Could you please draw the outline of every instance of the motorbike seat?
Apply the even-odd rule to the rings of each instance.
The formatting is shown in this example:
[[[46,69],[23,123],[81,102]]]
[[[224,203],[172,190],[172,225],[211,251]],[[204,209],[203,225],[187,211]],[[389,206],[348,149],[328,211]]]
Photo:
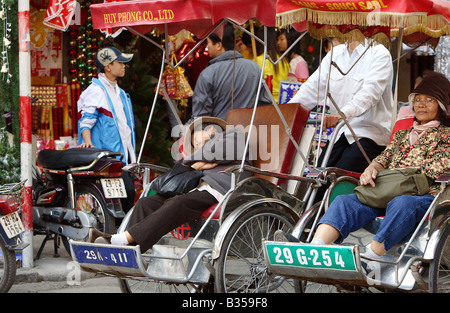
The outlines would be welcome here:
[[[119,156],[123,155],[119,152],[113,152],[106,149],[86,148],[72,148],[65,150],[57,150],[45,149],[39,152],[37,160],[38,164],[45,168],[59,170],[66,170],[71,168],[89,165],[91,163],[103,152],[107,152],[111,156]]]

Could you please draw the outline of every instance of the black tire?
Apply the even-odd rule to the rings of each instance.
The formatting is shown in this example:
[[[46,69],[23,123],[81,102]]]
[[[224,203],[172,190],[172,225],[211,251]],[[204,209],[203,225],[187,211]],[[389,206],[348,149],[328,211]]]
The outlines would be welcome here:
[[[284,210],[272,207],[256,207],[251,209],[236,219],[224,239],[218,259],[215,265],[216,272],[215,279],[215,292],[298,292],[298,284],[291,280],[283,277],[273,275],[268,269],[264,259],[263,252],[262,239],[273,240],[273,236],[275,231],[280,229],[286,232],[290,232],[295,224],[293,217]]]
[[[95,189],[89,186],[75,185],[75,203],[78,210],[82,210],[86,212],[89,212],[95,215],[97,222],[97,229],[103,232],[112,234],[116,232],[115,218],[111,215],[107,209],[106,204],[101,194]],[[66,250],[70,254],[70,245],[67,237],[63,236],[62,237],[63,244]]]
[[[449,237],[450,233],[450,227],[447,227],[440,239],[437,245],[434,258],[431,262],[429,268],[429,293],[449,293],[450,291],[450,241]]]
[[[0,261],[0,293],[7,293],[11,287],[14,281],[16,274],[16,258],[14,252],[7,249],[2,239],[0,239],[0,248],[1,252]]]

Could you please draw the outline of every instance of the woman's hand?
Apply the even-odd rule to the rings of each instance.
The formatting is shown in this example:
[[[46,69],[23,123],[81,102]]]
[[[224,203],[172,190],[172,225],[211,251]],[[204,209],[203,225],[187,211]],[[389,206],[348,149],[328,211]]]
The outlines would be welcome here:
[[[217,164],[219,163],[211,163],[199,161],[190,166],[196,170],[206,170],[211,169],[219,165]]]
[[[375,187],[375,180],[379,171],[384,168],[380,164],[376,162],[372,162],[364,171],[361,175],[360,178],[360,185],[366,185],[370,184],[373,187]]]

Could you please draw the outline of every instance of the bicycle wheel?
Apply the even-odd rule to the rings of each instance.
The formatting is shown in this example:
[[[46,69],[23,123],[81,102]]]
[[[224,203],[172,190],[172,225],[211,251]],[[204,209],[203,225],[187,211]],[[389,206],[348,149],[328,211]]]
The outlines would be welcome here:
[[[447,228],[439,240],[435,254],[434,258],[431,262],[429,268],[429,293],[450,293],[450,241],[449,237],[450,233],[450,228]]]
[[[123,293],[208,293],[212,291],[211,285],[182,284],[178,284],[161,281],[151,281],[127,279],[119,279],[119,284],[120,288]]]
[[[311,214],[305,214],[305,218],[308,218],[303,222],[304,227],[300,231],[300,242],[309,242],[313,238],[316,225],[314,225],[318,211],[318,209],[321,205],[322,201],[316,203],[310,208]],[[337,289],[335,286],[326,284],[309,282],[307,281],[301,281],[299,290],[303,293],[336,293]],[[317,220],[318,221],[323,214],[323,212]]]
[[[291,231],[295,223],[294,219],[286,212],[277,208],[271,207],[255,207],[237,218],[225,237],[218,259],[215,265],[216,270],[215,283],[215,292],[243,292],[247,293],[256,292],[298,292],[298,284],[293,280],[272,274],[268,269],[264,260],[262,239],[273,240],[275,231],[280,230],[287,232]]]

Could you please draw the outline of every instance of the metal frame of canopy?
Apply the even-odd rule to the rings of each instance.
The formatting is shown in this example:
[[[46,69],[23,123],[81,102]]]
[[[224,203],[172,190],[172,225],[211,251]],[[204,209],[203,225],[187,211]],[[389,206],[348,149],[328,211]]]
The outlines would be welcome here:
[[[273,22],[270,22],[270,18],[267,12],[268,7],[261,11],[261,1],[254,1],[252,9],[252,13],[245,14],[231,14],[233,18],[224,17],[228,13],[222,10],[218,13],[211,15],[211,24],[214,24],[207,33],[182,59],[178,60],[176,64],[172,65],[167,56],[168,46],[169,27],[170,21],[164,22],[165,46],[163,47],[147,36],[134,26],[130,25],[117,25],[126,29],[140,36],[157,47],[162,50],[162,62],[156,90],[146,128],[143,138],[147,137],[160,89],[162,90],[171,110],[177,118],[177,122],[181,127],[181,121],[177,116],[175,107],[173,103],[161,83],[162,75],[166,64],[176,69],[181,64],[202,44],[210,34],[216,32],[224,23],[229,22],[256,40],[264,46],[264,56],[260,78],[261,83],[258,87],[253,113],[250,125],[253,125],[257,107],[258,100],[260,96],[262,84],[267,91],[269,90],[264,79],[264,71],[266,59],[269,59],[273,64],[277,64],[288,52],[292,47],[289,48],[278,60],[274,61],[267,57],[267,26],[275,26],[275,11],[273,11]],[[237,23],[246,22],[254,17],[264,24],[264,40],[260,39]],[[299,146],[291,134],[291,131],[270,92],[268,92],[277,111],[284,125],[292,143],[303,160],[307,164],[306,159]],[[96,10],[110,6],[127,5],[130,1],[124,2],[92,5],[91,10],[93,17],[94,28],[103,28],[104,25],[98,23],[99,18],[94,16],[99,14]],[[143,152],[143,145],[142,145],[136,162],[139,163]],[[264,1],[275,9],[274,2],[270,0],[264,0]],[[148,26],[161,27],[161,23],[148,23]],[[249,142],[247,139],[244,155],[249,150]],[[224,6],[228,2],[228,7],[232,7],[229,0],[223,2]],[[244,163],[244,157],[239,172],[243,171]],[[248,137],[250,138],[253,127],[250,127]],[[211,2],[216,5],[221,4],[221,1]],[[148,2],[162,2],[155,0],[148,0]],[[251,2],[245,4],[248,7],[252,6]],[[264,12],[254,16],[250,16],[250,14],[258,14],[258,12]],[[295,42],[300,41],[304,34]],[[262,14],[262,21],[259,19]],[[211,1],[202,1],[206,3]],[[171,2],[178,2],[174,0]],[[196,2],[202,2],[201,0]]]
[[[428,251],[435,249],[434,243],[438,241],[429,241],[428,245],[423,244],[421,249],[414,250],[413,257],[409,257],[405,266],[401,268],[400,260],[407,254],[406,251],[415,244],[415,240],[421,240],[420,236],[428,241],[431,238],[435,238],[439,236],[438,232],[432,233],[433,227],[429,227],[429,232],[425,231],[421,233],[421,226],[423,226],[427,218],[435,218],[434,210],[438,210],[436,204],[439,197],[444,191],[445,185],[440,178],[436,181],[441,183],[441,192],[435,199],[424,216],[419,225],[411,237],[404,246],[405,247],[399,257],[395,257],[396,261],[392,262],[380,262],[380,264],[391,263],[395,268],[387,274],[388,271],[385,269],[377,275],[371,276],[362,272],[359,254],[359,243],[351,243],[347,242],[342,245],[334,246],[339,248],[346,247],[350,244],[351,249],[356,249],[353,253],[355,262],[357,268],[353,273],[344,271],[340,272],[328,269],[322,270],[318,268],[302,268],[302,266],[292,267],[286,266],[290,261],[285,262],[281,259],[281,266],[274,265],[273,261],[269,260],[268,250],[270,245],[274,243],[284,245],[281,249],[288,249],[291,247],[297,248],[298,247],[303,248],[302,244],[277,242],[267,242],[264,250],[266,262],[273,273],[291,278],[327,284],[344,286],[345,291],[345,283],[353,286],[357,285],[366,286],[381,286],[388,289],[403,289],[408,291],[414,287],[419,287],[427,290],[428,286],[420,275],[413,275],[414,279],[409,281],[405,278],[410,267],[414,270],[413,263],[418,260],[426,264],[425,260],[440,259],[439,255],[428,256]],[[316,226],[322,208],[322,204],[316,214],[313,210],[304,214],[292,233],[292,236],[298,239],[304,230],[310,239],[313,233],[311,230]],[[400,61],[401,45],[405,29],[401,25],[395,29],[399,41],[398,56],[397,62]],[[444,31],[448,34],[450,33],[450,24],[447,19],[447,26],[444,27]],[[445,219],[431,222],[445,226]],[[326,1],[319,0],[317,1],[310,1],[306,3],[324,3]],[[326,91],[325,99],[329,98],[334,103],[330,94]],[[395,97],[397,99],[397,92],[398,84],[397,82]],[[300,260],[299,250],[297,250],[297,255]],[[418,251],[424,255],[416,255]],[[445,198],[439,200],[445,202]],[[397,74],[399,64],[397,63]],[[308,222],[313,222],[312,226]],[[330,72],[332,66],[330,63]],[[312,245],[313,249],[317,247]],[[333,3],[339,2],[335,0]],[[358,240],[361,238],[356,236]],[[413,285],[417,282],[417,286]],[[446,237],[443,237],[445,242]],[[449,208],[442,208],[444,210]],[[279,2],[284,0],[278,0]]]
[[[200,228],[192,241],[181,256],[172,257],[170,256],[149,256],[154,259],[160,259],[181,262],[188,252],[192,251],[192,247],[199,237],[202,232],[207,232],[206,228],[216,212],[222,205],[230,205],[231,209],[235,208],[227,202],[233,192],[237,192],[238,196],[245,195],[242,188],[240,189],[240,185],[234,184],[236,175],[244,170],[244,160],[236,171],[232,172],[232,186],[217,205]],[[135,29],[131,26],[126,26],[127,29],[141,36],[145,39],[159,47],[162,51],[163,55],[162,57],[163,61],[161,66],[160,75],[157,85],[157,89],[150,114],[145,135],[146,136],[151,122],[158,95],[161,87],[167,99],[169,99],[164,89],[161,85],[161,78],[165,64],[170,64],[166,58],[166,51],[167,47],[161,47],[154,41]],[[268,89],[264,79],[264,69],[267,56],[267,29],[265,25],[264,30],[264,39],[261,40],[238,24],[233,19],[227,18],[223,18],[216,23],[209,33],[213,32],[223,25],[223,23],[231,23],[253,37],[264,46],[264,57],[261,74],[258,80]],[[142,275],[156,280],[180,283],[184,284],[189,282],[192,275],[185,272],[181,281],[173,277],[166,277],[160,273],[155,276],[139,271],[138,276]],[[294,138],[282,113],[276,102],[272,99],[277,112],[285,127],[287,133],[297,152],[302,156],[303,160],[307,163],[305,157],[302,153],[298,144]],[[249,144],[255,119],[258,101],[256,100],[252,112],[248,136],[247,135],[246,145],[243,153],[245,156],[249,148]],[[227,233],[231,224],[249,208],[244,209],[235,210],[236,213],[227,217],[228,224],[225,222],[223,233]],[[171,66],[175,68],[181,64],[189,54],[193,53],[197,47],[203,43],[206,38],[205,37],[182,59],[176,64]],[[220,242],[216,246],[218,250],[214,253],[221,250],[223,237],[217,235]],[[259,84],[256,94],[256,99],[260,96],[263,86]],[[72,247],[79,245],[84,247],[90,246],[83,243],[70,242]],[[144,186],[149,188],[149,184],[146,184],[146,179],[148,179],[148,171],[147,176],[144,170]],[[267,186],[274,189],[279,188],[274,184],[267,182]],[[196,268],[204,254],[197,256]],[[307,179],[303,177],[294,177],[299,180],[304,179],[309,182],[316,179]],[[126,226],[128,214],[122,223],[121,228]],[[258,203],[259,199],[251,201],[253,206]],[[143,165],[143,169],[152,168],[157,168]],[[278,205],[284,201],[275,200]],[[139,163],[142,152],[142,147],[138,160]],[[213,251],[205,251],[201,253],[213,253]],[[288,209],[293,212],[293,208],[289,205]],[[224,213],[224,208],[221,212],[221,220]],[[144,195],[148,189],[144,188]],[[211,258],[218,259],[217,255]],[[139,256],[141,251],[135,253]]]

